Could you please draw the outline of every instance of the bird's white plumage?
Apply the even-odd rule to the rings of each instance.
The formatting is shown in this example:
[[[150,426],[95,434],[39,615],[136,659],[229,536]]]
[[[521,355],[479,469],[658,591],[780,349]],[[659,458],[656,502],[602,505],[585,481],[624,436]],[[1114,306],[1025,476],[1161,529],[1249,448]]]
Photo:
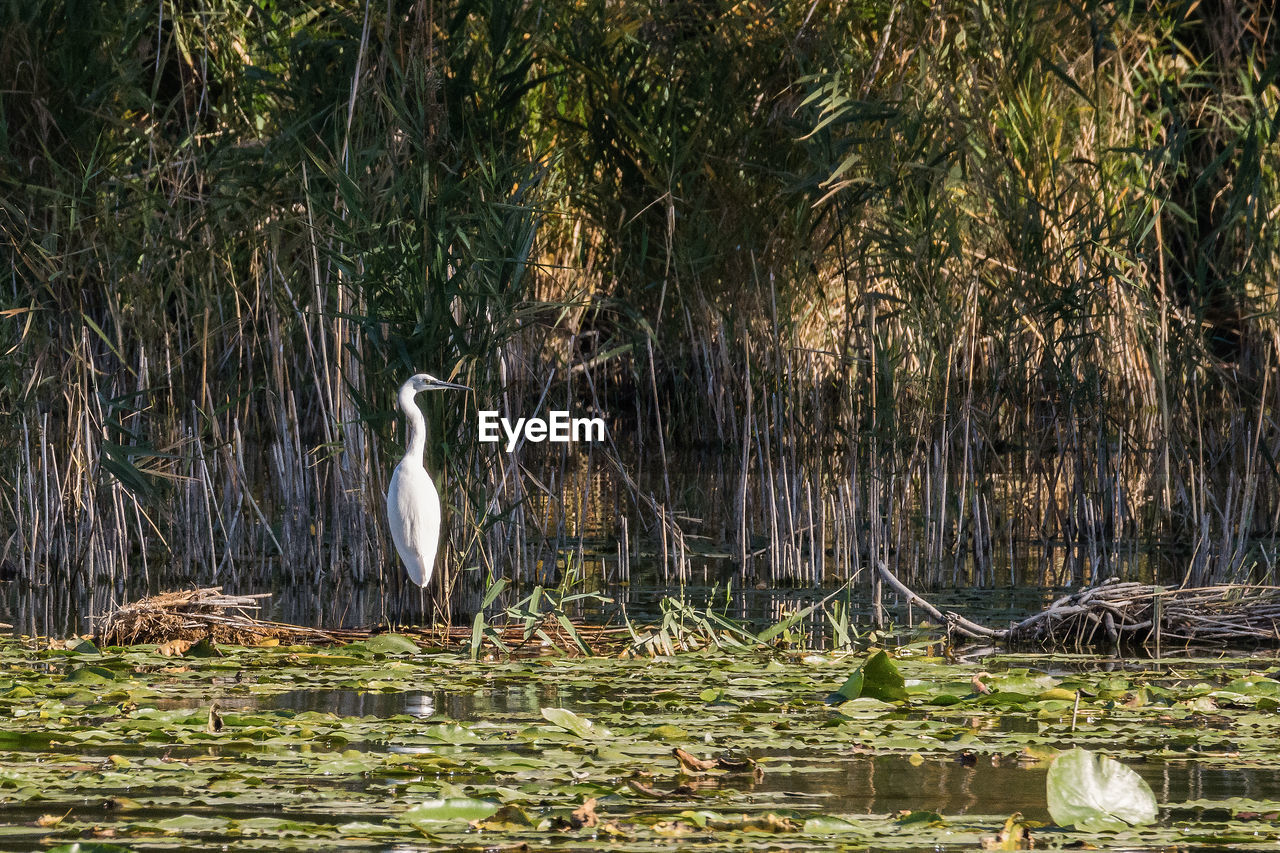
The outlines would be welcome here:
[[[438,546],[441,512],[437,489],[422,465],[407,457],[396,466],[388,491],[388,514],[393,541],[411,579],[418,586],[425,587],[431,579]]]
[[[387,493],[387,514],[393,541],[411,579],[417,586],[424,587],[431,581],[438,547],[441,523],[441,507],[438,492],[424,466],[425,437],[425,420],[415,401],[415,395],[423,391],[447,389],[469,390],[464,386],[439,380],[427,374],[415,374],[400,387],[397,397],[398,405],[406,417],[409,436],[405,454],[393,473]]]

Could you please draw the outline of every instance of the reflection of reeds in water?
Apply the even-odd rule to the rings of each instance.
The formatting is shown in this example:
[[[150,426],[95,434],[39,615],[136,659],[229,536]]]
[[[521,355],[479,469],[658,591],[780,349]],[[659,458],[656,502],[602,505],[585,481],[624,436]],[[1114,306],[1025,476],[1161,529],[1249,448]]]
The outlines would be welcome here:
[[[1280,509],[1276,295],[1277,106],[1264,47],[1276,22],[1258,3],[1199,18],[1175,4],[1101,13],[1032,1],[997,15],[957,8],[840,4],[820,20],[806,3],[781,3],[772,16],[740,3],[707,30],[683,18],[682,4],[611,3],[589,27],[570,6],[412,3],[395,13],[325,2],[303,16],[249,17],[232,5],[123,18],[94,10],[68,28],[63,5],[26,3],[0,33],[0,54],[23,73],[1,95],[9,130],[0,142],[1,226],[10,259],[0,300],[1,575],[82,593],[92,611],[161,585],[219,582],[235,592],[277,583],[333,621],[363,594],[411,618],[468,611],[491,578],[541,583],[603,551],[605,580],[716,581],[806,586],[853,578],[871,587],[881,557],[907,582],[931,584],[1074,583],[1161,570],[1169,581],[1274,580]],[[441,597],[410,589],[387,544],[381,499],[399,444],[391,390],[412,371],[456,369],[475,396],[422,399],[449,521]],[[572,451],[541,444],[507,452],[474,443],[476,405],[523,417],[557,408],[609,419],[609,442]],[[177,35],[199,33],[199,57]]]

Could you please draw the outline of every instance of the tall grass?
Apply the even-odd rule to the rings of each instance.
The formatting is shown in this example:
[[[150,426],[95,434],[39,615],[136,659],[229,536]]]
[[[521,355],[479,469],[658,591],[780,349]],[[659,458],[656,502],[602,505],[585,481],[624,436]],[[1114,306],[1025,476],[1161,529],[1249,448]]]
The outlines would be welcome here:
[[[1261,3],[1208,12],[1184,5],[1066,7],[1032,0],[983,5],[753,3],[303,2],[264,7],[208,0],[193,4],[10,4],[0,30],[0,63],[13,81],[0,96],[0,214],[8,260],[0,305],[0,425],[4,572],[25,584],[82,590],[91,611],[140,588],[186,581],[288,585],[294,607],[336,622],[370,588],[391,616],[458,618],[496,578],[549,584],[590,532],[618,537],[612,572],[625,579],[638,552],[654,552],[667,583],[695,580],[711,553],[736,584],[809,585],[853,577],[884,557],[905,577],[938,584],[1071,583],[1158,570],[1174,580],[1276,579],[1279,236],[1273,223],[1279,189],[1274,14]],[[396,384],[416,369],[450,374],[478,389],[474,398],[427,397],[429,460],[450,510],[443,597],[408,589],[383,530],[382,492],[402,438],[390,401]],[[588,449],[525,445],[511,455],[474,441],[476,405],[523,416],[554,407],[605,415],[611,440]]]

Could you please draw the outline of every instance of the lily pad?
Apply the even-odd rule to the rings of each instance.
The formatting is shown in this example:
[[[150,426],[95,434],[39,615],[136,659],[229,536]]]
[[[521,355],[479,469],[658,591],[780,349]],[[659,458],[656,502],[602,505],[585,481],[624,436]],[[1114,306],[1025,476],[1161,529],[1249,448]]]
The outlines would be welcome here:
[[[73,669],[67,673],[64,681],[69,683],[102,684],[117,680],[117,675],[110,669],[98,666],[84,666]]]
[[[607,730],[599,729],[589,720],[563,708],[541,708],[541,714],[544,719],[581,737],[590,739],[602,736],[609,736]]]
[[[501,804],[490,800],[462,797],[453,797],[426,801],[404,813],[402,819],[413,825],[449,822],[469,822],[487,819],[498,811]]]
[[[419,646],[411,639],[403,635],[389,633],[375,636],[360,643],[350,644],[347,648],[361,648],[375,653],[388,654],[417,654],[420,650]]]
[[[1156,799],[1147,783],[1135,772],[1115,760],[1077,748],[1058,756],[1049,768],[1047,779],[1047,797],[1050,814],[1057,824],[1085,831],[1096,831],[1155,823],[1157,816]]]
[[[860,832],[861,828],[855,823],[840,817],[825,815],[816,815],[806,819],[803,825],[803,830],[806,834],[817,835],[826,835],[830,834]]]

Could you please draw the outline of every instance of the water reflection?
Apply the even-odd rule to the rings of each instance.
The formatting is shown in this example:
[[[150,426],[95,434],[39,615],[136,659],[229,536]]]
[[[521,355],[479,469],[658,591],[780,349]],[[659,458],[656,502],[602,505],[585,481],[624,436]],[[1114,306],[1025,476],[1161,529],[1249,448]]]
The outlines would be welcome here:
[[[636,622],[660,619],[660,602],[668,595],[681,596],[696,607],[712,607],[730,617],[763,628],[831,593],[832,587],[762,588],[744,584],[738,570],[726,571],[727,560],[712,556],[693,562],[690,576],[677,588],[667,583],[656,555],[628,557],[625,578],[619,567],[619,559],[602,540],[589,548],[547,555],[539,582],[552,585],[561,581],[564,566],[571,561],[581,582],[572,591],[599,593],[574,600],[567,609],[570,617],[591,623],[618,622],[623,611]],[[407,581],[399,570],[358,583],[340,570],[320,572],[301,584],[266,565],[259,571],[216,579],[228,594],[269,593],[256,615],[264,619],[301,625],[331,628],[367,627],[380,624],[469,623],[485,592],[479,572],[464,572],[450,582],[450,596],[443,596],[437,584],[425,592]],[[22,579],[0,581],[0,622],[12,623],[17,634],[64,637],[93,631],[93,619],[143,596],[195,586],[191,577],[164,576],[155,571],[147,578],[132,578],[82,585],[70,583],[34,584]],[[1044,588],[1008,589],[958,589],[937,593],[938,606],[998,625],[1040,610],[1062,591]],[[868,625],[873,610],[861,587],[845,599],[852,621]],[[492,614],[530,594],[532,582],[511,586],[490,608]],[[889,599],[890,616],[899,624],[912,625],[919,621],[918,611]]]
[[[1020,810],[1028,819],[1050,821],[1045,800],[1047,764],[1025,766],[1005,757],[978,756],[972,763],[948,758],[924,760],[915,765],[907,756],[832,755],[821,751],[792,752],[778,758],[788,769],[768,769],[755,791],[783,795],[797,804],[841,813],[880,814],[926,809],[949,815],[972,814],[1009,814]],[[1200,799],[1244,798],[1272,801],[1280,796],[1280,775],[1269,770],[1231,768],[1194,761],[1156,764],[1126,762],[1148,782],[1160,803],[1176,803]]]
[[[366,717],[387,718],[404,715],[461,722],[472,722],[490,718],[504,719],[537,718],[541,707],[584,707],[582,703],[562,697],[554,685],[531,685],[524,687],[465,693],[442,690],[399,692],[371,692],[349,689],[302,689],[262,696],[241,696],[218,700],[227,709],[326,713],[344,717]],[[192,700],[190,707],[202,707],[203,700]]]

